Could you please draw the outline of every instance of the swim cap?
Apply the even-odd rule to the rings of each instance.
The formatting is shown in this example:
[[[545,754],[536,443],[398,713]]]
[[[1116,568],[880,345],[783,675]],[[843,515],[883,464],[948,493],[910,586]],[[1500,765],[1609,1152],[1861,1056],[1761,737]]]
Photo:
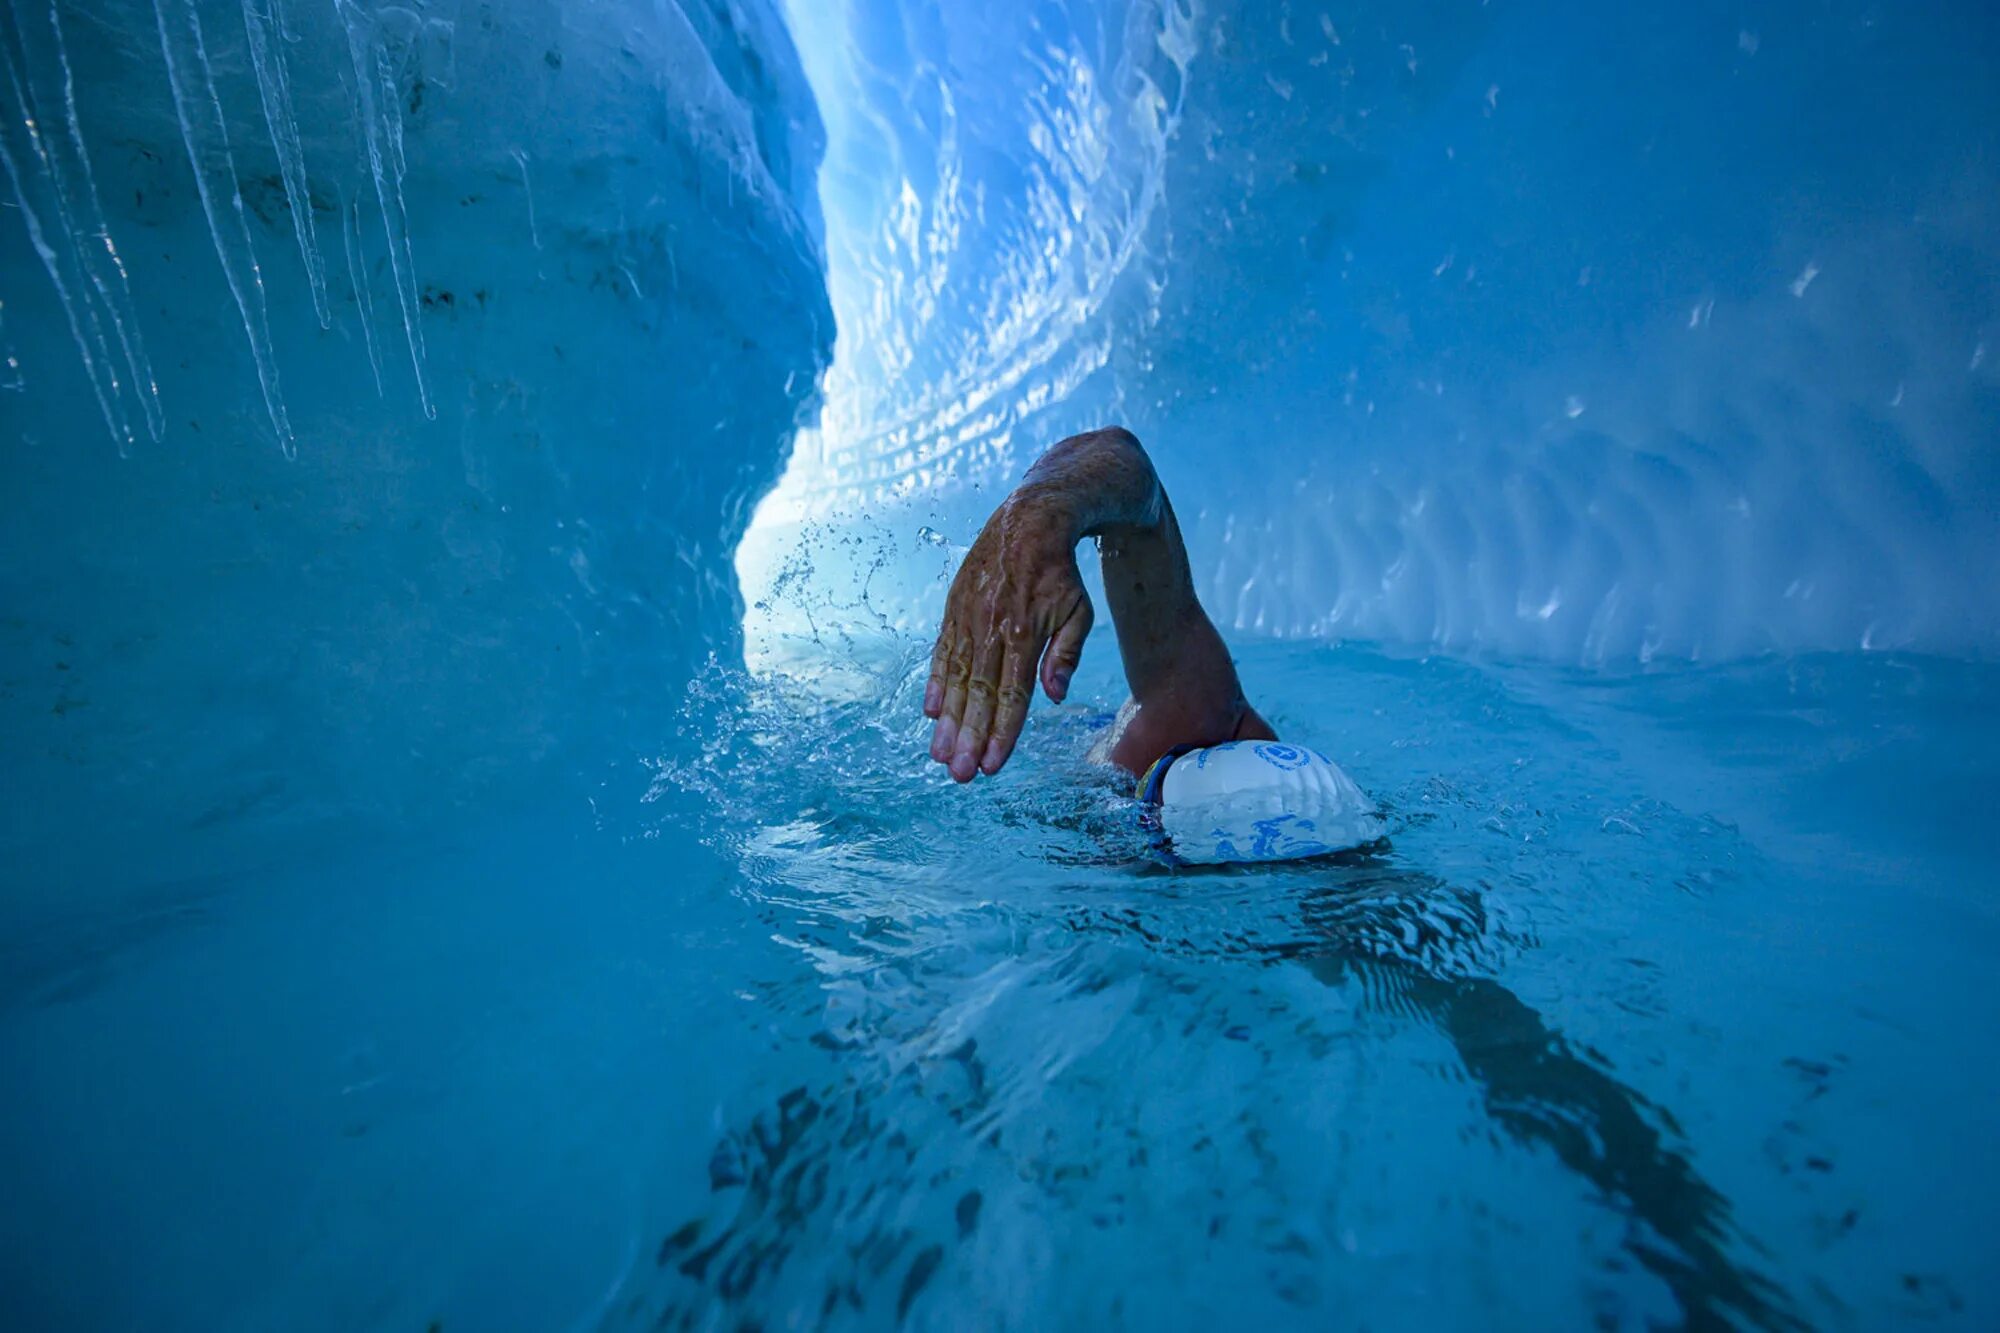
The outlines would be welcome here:
[[[1151,806],[1168,851],[1180,862],[1203,864],[1299,859],[1361,846],[1381,838],[1386,824],[1372,802],[1336,764],[1315,750],[1274,741],[1232,741],[1204,748],[1179,747],[1154,764],[1140,783],[1140,797]]]

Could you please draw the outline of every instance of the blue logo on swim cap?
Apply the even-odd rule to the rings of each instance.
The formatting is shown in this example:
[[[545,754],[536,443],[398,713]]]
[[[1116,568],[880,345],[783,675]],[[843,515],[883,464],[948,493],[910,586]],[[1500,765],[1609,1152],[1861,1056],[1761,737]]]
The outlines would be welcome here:
[[[1268,763],[1281,770],[1289,770],[1301,767],[1309,762],[1309,753],[1301,748],[1274,742],[1267,742],[1257,746],[1255,752]]]

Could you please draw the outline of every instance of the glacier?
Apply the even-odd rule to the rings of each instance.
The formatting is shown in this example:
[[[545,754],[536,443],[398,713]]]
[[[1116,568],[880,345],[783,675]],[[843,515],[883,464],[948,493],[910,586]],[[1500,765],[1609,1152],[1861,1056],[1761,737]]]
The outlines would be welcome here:
[[[1769,900],[1715,934],[1736,972],[1648,983],[1721,994],[1794,1045],[1718,1056],[1691,1134],[1878,1058],[1917,1084],[1931,1066],[1867,1014],[1833,1054],[1745,944],[1790,910],[1827,912],[1827,939],[1870,941],[1855,987],[1916,975],[1985,1031],[2000,1018],[1911,941],[1918,927],[1982,939],[1988,912],[1915,894],[1909,919],[1824,904],[1774,849],[1844,885],[1834,832],[1769,833],[1787,800],[1873,831],[1970,809],[1990,786],[1988,680],[2000,628],[2000,17],[1970,0],[1901,10],[1872,0],[1697,0],[1672,6],[1344,0],[0,0],[0,931],[0,1047],[21,1083],[0,1117],[0,1311],[20,1327],[593,1327],[744,1317],[947,1326],[938,1236],[986,1247],[951,1289],[1007,1324],[1238,1309],[1207,1242],[1128,1257],[1102,1237],[1216,1189],[1266,1189],[1275,1159],[1239,1145],[1150,1195],[1140,1153],[1107,1168],[1088,1228],[1049,1221],[1096,1177],[1062,1156],[1114,1119],[1063,1076],[1081,1067],[1138,1122],[1255,1075],[1234,1009],[1210,1064],[1173,1036],[1214,1019],[1205,996],[1091,942],[1077,1011],[1033,1007],[1069,964],[1056,922],[1231,948],[1264,927],[1238,884],[1177,925],[1127,883],[1011,880],[970,906],[949,892],[990,873],[984,828],[1031,829],[1048,864],[1093,868],[1092,818],[1008,792],[899,812],[902,689],[960,547],[1041,447],[1111,420],[1145,439],[1179,510],[1206,605],[1260,669],[1370,741],[1414,843],[1424,801],[1464,837],[1436,871],[1491,889],[1535,876],[1467,849],[1544,841],[1625,886],[1694,845],[1671,890],[1521,922],[1446,885],[1413,907],[1371,880],[1330,912],[1370,939],[1417,939],[1450,967],[1379,983],[1448,1034],[1502,966],[1451,932],[1482,915],[1615,990],[1607,961],[1648,931],[1713,927],[1715,885],[1748,878]],[[1730,1265],[1735,1225],[1677,1146],[1651,1157],[1652,1212],[1579,1221],[1547,1190],[1501,1179],[1511,1224],[1629,1259],[1612,1235],[1695,1219],[1644,1314],[1789,1326],[1782,1301]],[[1504,1012],[1630,1142],[1677,1141],[1666,1076],[1627,1095],[1591,1051],[1620,1035],[1553,980]],[[1358,1186],[1339,1223],[1273,1210],[1245,1254],[1282,1269],[1310,1236],[1380,1263],[1368,1313],[1392,1324],[1431,1274],[1415,1216]],[[1704,1159],[1791,1262],[1878,1316],[1833,1270],[1831,1224],[1738,1160],[1803,1158],[1799,1111],[1765,1141]],[[1581,708],[1608,739],[1576,766],[1616,807],[1515,795],[1511,777],[1583,725],[1524,683],[1509,696],[1459,664],[1643,700]],[[1703,785],[1677,777],[1626,792],[1605,753],[1662,754],[1716,696],[1737,820],[1684,815]],[[1368,1085],[1359,1059],[1317,1048],[1312,1099],[1254,1087],[1292,1164],[1339,1195],[1318,1136]],[[1458,1216],[1446,1222],[1525,1326],[1561,1324],[1562,1258],[1527,1263]],[[998,1173],[952,1135],[1020,1111],[1041,1079],[1054,1091],[1047,1142]],[[1391,734],[1436,697],[1492,722],[1491,752],[1463,786],[1416,772],[1456,740],[1443,717]],[[1279,1016],[1348,992],[1347,974],[1315,963],[1236,1000]],[[1870,720],[1829,726],[1796,789],[1747,777],[1841,699]],[[1920,741],[1944,763],[1820,800],[1824,774]],[[1933,862],[1897,843],[1858,859],[1976,884],[1991,860],[1953,844]],[[1916,1269],[1876,1277],[1905,1314],[1958,1313],[1946,1280]],[[1622,1015],[1708,1033],[1737,1018],[1646,991]],[[1152,1018],[1127,1066],[1096,1067],[1127,1002]],[[1296,680],[1295,661],[1360,665],[1353,702]],[[1137,1293],[1126,1309],[1064,1263],[1068,1243]],[[1383,1081],[1435,1117],[1454,1095],[1399,1073]],[[1288,1277],[1257,1317],[1297,1318],[1311,1275]],[[869,858],[907,841],[937,851],[932,874]],[[841,1194],[850,1149],[894,1186]],[[1087,664],[1115,691],[1104,628]],[[1445,1157],[1484,1171],[1471,1130]]]
[[[1891,19],[1874,7],[1693,4],[1668,17],[1603,6],[1026,6],[996,16],[950,6],[830,7],[865,34],[888,28],[896,41],[807,44],[806,65],[836,131],[829,151],[830,287],[845,337],[817,433],[808,433],[739,561],[753,596],[778,579],[804,533],[868,531],[870,550],[924,527],[966,541],[993,493],[1061,435],[1115,417],[1150,442],[1188,526],[1206,602],[1225,626],[1268,634],[1417,644],[1609,667],[1820,649],[1990,653],[1996,636],[1994,388],[1994,23],[1974,5]],[[937,608],[934,573],[906,556],[871,586],[870,616],[917,627]],[[827,579],[830,604],[854,581],[851,561]],[[795,610],[769,626],[774,642],[798,637]],[[978,98],[995,94],[1020,111],[995,116]]]
[[[739,606],[729,560],[831,351],[813,178],[821,133],[777,15],[766,7],[210,4],[44,5],[21,0],[7,9],[7,171],[14,191],[0,283],[20,384],[6,396],[5,654],[13,680],[6,749],[44,759],[10,804],[0,843],[21,877],[10,912],[48,885],[99,881],[97,858],[141,838],[157,849],[162,877],[262,852],[190,831],[259,822],[280,840],[337,822],[409,826],[471,806],[517,800],[551,772],[598,774],[628,709],[672,692],[710,650],[727,651]]]
[[[833,625],[910,631],[937,606],[935,549],[968,539],[990,495],[1061,434],[1115,417],[1149,438],[1186,515],[1206,599],[1228,628],[1623,666],[1819,649],[1991,652],[2000,536],[1994,381],[1993,25],[1971,8],[1890,21],[1857,4],[1819,14],[1700,5],[1670,22],[1580,5],[1465,16],[1454,6],[1260,11],[1162,0],[1022,5],[591,5],[9,4],[5,251],[8,655],[21,678],[11,746],[66,757],[13,811],[4,842],[32,859],[95,780],[144,788],[161,837],[212,810],[275,799],[306,822],[474,800],[541,764],[614,760],[619,710],[739,640],[739,581],[754,650]],[[388,788],[375,762],[388,737],[408,755]],[[214,614],[223,633],[174,632]]]

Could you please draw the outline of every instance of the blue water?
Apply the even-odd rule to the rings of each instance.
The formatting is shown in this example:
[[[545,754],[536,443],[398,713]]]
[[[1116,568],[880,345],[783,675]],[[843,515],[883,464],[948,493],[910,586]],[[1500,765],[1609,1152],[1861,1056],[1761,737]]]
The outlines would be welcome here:
[[[0,1329],[405,1330],[716,1328],[1986,1328],[2000,1325],[1996,1232],[2000,719],[2000,23],[1982,3],[1247,0],[0,0]],[[1385,847],[1296,866],[1173,872],[1151,858],[1131,800],[1083,755],[1123,691],[1105,624],[1066,709],[1043,704],[1002,777],[957,789],[925,759],[919,675],[950,571],[986,514],[1044,446],[1114,420],[1146,440],[1187,532],[1195,583],[1279,732],[1334,756],[1388,812]]]
[[[1982,1053],[2000,1018],[1988,964],[2000,942],[1983,821],[2000,727],[1992,669],[1923,658],[1830,656],[1613,678],[1347,648],[1248,642],[1245,681],[1282,732],[1324,744],[1390,811],[1387,850],[1280,869],[1168,873],[1140,859],[1131,803],[1084,769],[1088,717],[1045,712],[1002,780],[961,791],[924,763],[913,652],[879,690],[847,698],[713,670],[685,720],[711,752],[658,770],[605,831],[520,821],[395,854],[353,847],[318,864],[161,889],[155,910],[78,932],[57,959],[16,940],[0,1048],[16,1082],[5,1135],[7,1291],[34,1326],[559,1327],[724,1322],[1198,1326],[1248,1317],[1285,1326],[1886,1326],[1948,1317],[1977,1328],[1996,1307],[1986,1239],[2000,1163],[1986,1123],[2000,1080]],[[1084,698],[1113,699],[1104,642]],[[705,849],[662,837],[692,818]]]

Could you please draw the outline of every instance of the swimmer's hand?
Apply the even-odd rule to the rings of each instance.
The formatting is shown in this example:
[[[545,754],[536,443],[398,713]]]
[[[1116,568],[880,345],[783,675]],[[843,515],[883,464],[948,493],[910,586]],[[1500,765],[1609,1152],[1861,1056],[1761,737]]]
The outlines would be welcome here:
[[[932,662],[923,711],[936,721],[929,753],[963,784],[981,772],[992,776],[1007,762],[1024,724],[1037,671],[1048,697],[1060,703],[1066,695],[1094,616],[1074,559],[1075,546],[1085,536],[1097,539],[1106,594],[1135,711],[1120,731],[1109,757],[1114,764],[1137,776],[1175,745],[1204,746],[1232,739],[1275,739],[1275,732],[1246,702],[1226,645],[1198,601],[1178,523],[1149,457],[1131,432],[1112,426],[1070,437],[1049,448],[987,523],[953,581]]]
[[[1074,559],[1080,532],[1076,507],[1046,489],[1029,485],[1013,493],[989,519],[954,578],[934,651],[924,702],[924,714],[936,720],[929,754],[963,784],[980,772],[993,776],[1007,763],[1024,725],[1037,673],[1048,698],[1059,703],[1066,695],[1095,615]]]

